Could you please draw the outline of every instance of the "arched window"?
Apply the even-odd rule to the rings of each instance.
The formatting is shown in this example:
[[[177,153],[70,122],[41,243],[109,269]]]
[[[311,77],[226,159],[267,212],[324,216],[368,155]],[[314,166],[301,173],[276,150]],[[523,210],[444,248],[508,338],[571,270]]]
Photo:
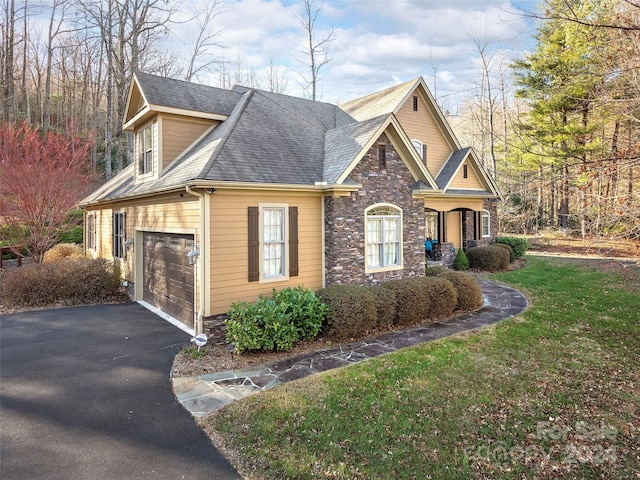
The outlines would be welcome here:
[[[423,143],[419,140],[414,139],[411,142],[416,151],[418,155],[425,163],[426,165],[427,157],[426,159],[427,153],[427,145]]]
[[[401,268],[402,262],[402,213],[399,208],[388,204],[378,204],[370,207],[365,211],[366,223],[366,262],[367,269],[384,270]]]

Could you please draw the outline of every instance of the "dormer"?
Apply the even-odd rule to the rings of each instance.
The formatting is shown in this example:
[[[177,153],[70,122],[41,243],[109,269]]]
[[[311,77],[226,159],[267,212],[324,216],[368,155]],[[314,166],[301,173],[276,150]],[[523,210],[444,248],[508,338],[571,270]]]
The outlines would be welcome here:
[[[123,130],[134,133],[135,183],[159,179],[168,166],[207,131],[214,128],[228,117],[241,96],[239,93],[207,86],[136,72],[133,76],[129,91],[123,124]]]

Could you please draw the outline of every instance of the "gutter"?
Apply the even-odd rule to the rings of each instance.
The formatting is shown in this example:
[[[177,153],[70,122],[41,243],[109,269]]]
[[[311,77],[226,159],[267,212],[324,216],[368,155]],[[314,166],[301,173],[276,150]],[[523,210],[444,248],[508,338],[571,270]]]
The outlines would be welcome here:
[[[205,194],[192,190],[191,186],[187,185],[186,188],[187,193],[199,198],[200,202],[200,255],[201,267],[198,272],[198,279],[200,287],[200,307],[197,314],[195,328],[195,335],[203,333],[203,319],[205,295],[205,271],[207,263],[206,260],[207,257],[205,245]]]

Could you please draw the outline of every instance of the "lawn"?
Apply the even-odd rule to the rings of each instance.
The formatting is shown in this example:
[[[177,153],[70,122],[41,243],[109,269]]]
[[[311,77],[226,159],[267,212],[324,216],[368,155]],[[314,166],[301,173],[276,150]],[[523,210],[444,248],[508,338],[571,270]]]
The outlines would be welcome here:
[[[493,276],[529,294],[533,306],[521,315],[483,330],[407,349],[345,368],[293,382],[234,403],[204,419],[203,426],[230,455],[245,478],[258,479],[393,479],[519,479],[523,478],[628,479],[640,477],[640,289],[638,273],[604,271],[577,261],[530,257],[523,269]]]

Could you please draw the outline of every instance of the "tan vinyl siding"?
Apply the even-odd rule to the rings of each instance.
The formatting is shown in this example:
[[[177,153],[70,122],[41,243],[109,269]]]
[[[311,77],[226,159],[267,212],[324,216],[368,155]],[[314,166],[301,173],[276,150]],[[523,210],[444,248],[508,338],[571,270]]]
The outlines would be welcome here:
[[[162,169],[166,168],[175,159],[189,146],[212,125],[219,122],[208,120],[201,120],[184,117],[163,115],[161,118],[162,154]]]
[[[468,178],[464,178],[463,170],[462,166],[452,180],[448,188],[455,189],[487,190],[480,181],[478,177],[473,168],[468,164]]]
[[[96,257],[114,260],[112,253],[112,221],[114,212],[124,212],[126,216],[126,238],[136,239],[136,231],[151,231],[181,233],[195,233],[199,227],[199,201],[192,196],[179,197],[179,193],[132,202],[123,203],[119,206],[95,210],[87,209],[88,214],[96,212]],[[143,246],[134,244],[134,246],[127,249],[125,262],[118,261],[123,271],[122,274],[124,279],[134,282],[134,264],[135,250]],[[196,243],[200,240],[196,234]]]
[[[448,212],[446,220],[446,226],[447,230],[446,235],[446,240],[454,245],[456,249],[461,248],[461,212],[457,211]]]
[[[399,110],[396,117],[411,140],[418,140],[427,146],[427,167],[432,176],[436,176],[453,151],[447,142],[433,116],[420,96],[418,96],[418,111],[413,111],[413,99],[411,95]]]
[[[210,266],[211,280],[210,287],[211,297],[210,310],[207,315],[226,313],[233,302],[244,301],[255,301],[260,294],[270,294],[272,290],[301,285],[315,290],[322,286],[322,237],[321,196],[314,195],[262,192],[258,193],[226,193],[220,192],[211,197],[211,247]],[[259,203],[275,203],[298,207],[299,257],[299,275],[282,281],[261,283],[248,281],[248,206],[258,206]]]

